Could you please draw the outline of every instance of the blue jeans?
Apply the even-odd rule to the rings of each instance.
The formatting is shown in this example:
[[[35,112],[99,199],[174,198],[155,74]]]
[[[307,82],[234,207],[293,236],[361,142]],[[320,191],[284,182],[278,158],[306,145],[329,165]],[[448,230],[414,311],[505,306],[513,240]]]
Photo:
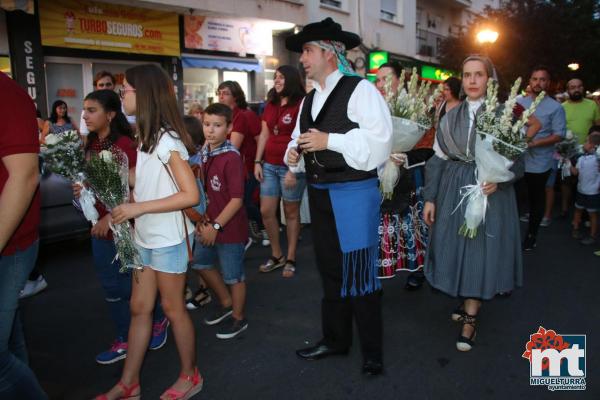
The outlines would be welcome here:
[[[37,256],[39,243],[37,241],[29,247],[10,256],[0,256],[0,399],[47,399],[33,372],[28,365],[27,352],[23,333],[18,311],[19,292],[24,286],[29,274],[34,267]]]
[[[260,195],[263,197],[281,197],[286,202],[301,202],[306,185],[305,173],[301,173],[295,174],[297,185],[291,188],[286,188],[284,184],[285,177],[289,170],[287,166],[283,166],[266,163],[263,164],[263,181],[260,185]]]
[[[218,263],[220,268],[224,283],[227,285],[233,285],[245,281],[244,264],[244,243],[216,243],[212,246],[208,247],[203,245],[199,242],[195,242],[194,255],[192,263],[192,269],[196,270],[209,269],[214,269]]]
[[[112,319],[116,326],[117,334],[122,340],[127,341],[130,322],[130,313],[129,302],[131,295],[131,272],[119,273],[120,263],[117,261],[113,262],[116,252],[114,241],[111,240],[92,238],[92,249],[94,264],[98,278],[104,290],[106,303],[108,303]],[[161,321],[165,316],[158,300],[154,313],[154,321]]]

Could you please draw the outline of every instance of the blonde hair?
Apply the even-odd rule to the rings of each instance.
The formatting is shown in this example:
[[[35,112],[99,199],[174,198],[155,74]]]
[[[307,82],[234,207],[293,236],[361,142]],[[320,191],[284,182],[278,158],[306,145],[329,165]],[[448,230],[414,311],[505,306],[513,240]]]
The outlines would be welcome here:
[[[204,108],[198,103],[193,103],[190,107],[187,115],[191,116],[195,116],[193,115],[198,112],[202,113],[204,112]]]

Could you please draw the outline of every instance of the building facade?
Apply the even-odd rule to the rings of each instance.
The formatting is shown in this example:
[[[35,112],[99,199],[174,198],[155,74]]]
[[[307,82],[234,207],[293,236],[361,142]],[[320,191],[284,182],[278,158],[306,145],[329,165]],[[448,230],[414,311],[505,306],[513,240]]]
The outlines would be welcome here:
[[[166,68],[177,83],[178,94],[185,110],[194,102],[205,106],[216,100],[216,88],[223,80],[235,80],[242,86],[251,102],[261,102],[272,85],[275,68],[284,64],[299,65],[298,55],[285,50],[285,38],[305,25],[329,17],[340,23],[344,29],[360,34],[363,44],[347,54],[361,74],[369,73],[369,53],[384,50],[391,60],[398,60],[406,67],[444,68],[439,61],[439,46],[444,37],[461,33],[473,17],[488,7],[498,7],[500,0],[177,0],[101,0],[29,0],[26,13],[12,10],[21,2],[3,2],[6,11],[0,10],[0,66],[34,94],[42,115],[46,115],[53,100],[64,97],[77,114],[85,94],[92,90],[93,75],[100,70],[108,70],[116,74],[120,81],[126,67],[144,62],[154,62]]]

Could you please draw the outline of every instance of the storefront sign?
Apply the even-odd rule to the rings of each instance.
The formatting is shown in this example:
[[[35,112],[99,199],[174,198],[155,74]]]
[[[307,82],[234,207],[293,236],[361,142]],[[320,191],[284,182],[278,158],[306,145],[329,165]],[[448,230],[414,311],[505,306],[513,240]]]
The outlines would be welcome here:
[[[40,23],[43,46],[51,46],[132,53],[179,56],[180,52],[178,16],[174,13],[131,7],[115,4],[98,3],[85,0],[41,0],[39,4]]]
[[[388,62],[389,58],[389,53],[384,51],[380,51],[376,52],[373,52],[369,53],[369,72],[372,73],[376,73],[380,67],[382,65]]]
[[[435,66],[423,65],[421,68],[421,78],[428,79],[438,81],[443,81],[447,79],[452,76],[456,76],[456,73],[452,71],[434,67]]]
[[[200,49],[216,51],[231,52],[240,54],[269,55],[273,55],[272,30],[268,25],[259,21],[254,21],[238,19],[225,19],[201,16],[192,16],[186,15],[184,18],[185,40],[185,47],[189,49]]]
[[[35,16],[21,11],[6,12],[7,29],[9,33],[9,42],[12,66],[12,76],[28,93],[44,117],[46,113],[46,96],[43,63],[43,56],[39,30],[37,28],[37,21]]]

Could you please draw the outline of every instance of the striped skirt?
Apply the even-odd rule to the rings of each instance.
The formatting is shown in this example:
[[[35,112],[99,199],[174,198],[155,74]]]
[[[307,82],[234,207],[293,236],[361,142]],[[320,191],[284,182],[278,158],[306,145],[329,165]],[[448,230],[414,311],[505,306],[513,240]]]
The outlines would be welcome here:
[[[411,170],[415,187],[410,196],[409,205],[400,213],[382,213],[379,229],[380,246],[378,263],[380,280],[394,277],[396,272],[403,271],[413,272],[422,269],[425,261],[428,233],[428,228],[423,219],[423,209],[424,203],[422,195],[423,185],[423,167],[417,167]]]

